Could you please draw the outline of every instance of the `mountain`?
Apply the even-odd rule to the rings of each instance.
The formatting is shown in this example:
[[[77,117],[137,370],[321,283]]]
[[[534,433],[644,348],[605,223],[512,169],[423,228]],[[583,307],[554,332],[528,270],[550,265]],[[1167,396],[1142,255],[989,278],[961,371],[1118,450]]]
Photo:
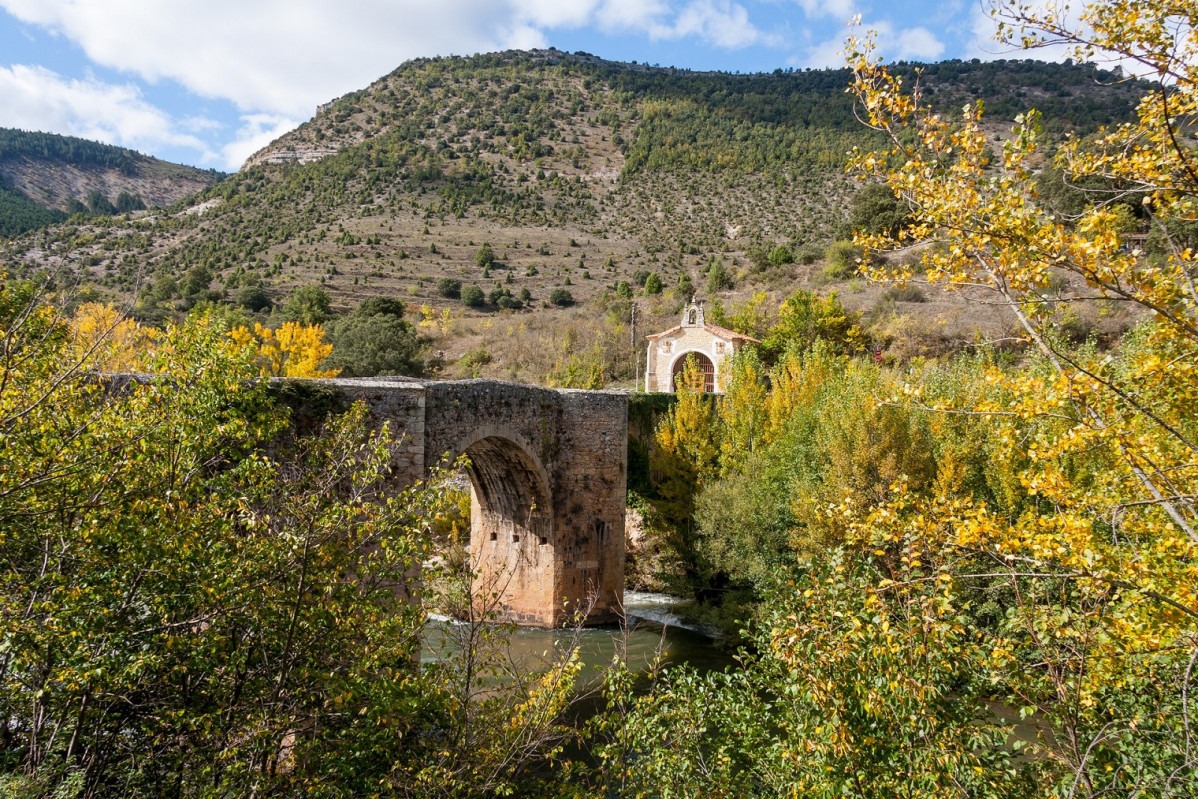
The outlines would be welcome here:
[[[651,67],[550,50],[410,61],[364,89],[329,102],[309,121],[250,158],[240,172],[167,209],[137,218],[80,219],[18,240],[7,252],[29,270],[73,271],[112,296],[138,296],[138,313],[150,321],[177,312],[202,296],[222,298],[258,312],[302,285],[323,284],[338,311],[350,310],[370,295],[399,297],[424,314],[424,329],[455,374],[483,374],[541,382],[574,368],[589,348],[606,348],[632,372],[631,337],[616,321],[628,315],[627,298],[655,274],[667,291],[641,303],[641,333],[671,322],[679,302],[693,290],[729,302],[759,289],[787,295],[798,286],[840,288],[846,304],[866,309],[884,301],[882,290],[830,278],[822,263],[827,244],[844,234],[857,187],[843,171],[849,149],[876,142],[854,112],[845,69],[738,75]],[[947,113],[981,98],[1001,140],[1004,124],[1030,105],[1042,110],[1050,134],[1083,133],[1131,117],[1140,88],[1089,65],[957,61],[895,67]],[[944,334],[968,338],[979,317],[950,303],[926,302],[917,312],[952,316]],[[475,285],[491,301],[468,308],[456,296]],[[189,293],[178,287],[183,277],[206,291]]]
[[[65,220],[69,214],[82,213],[106,215],[169,205],[212,186],[224,176],[220,173],[166,162],[126,149],[73,137],[0,128],[0,235],[14,235]]]

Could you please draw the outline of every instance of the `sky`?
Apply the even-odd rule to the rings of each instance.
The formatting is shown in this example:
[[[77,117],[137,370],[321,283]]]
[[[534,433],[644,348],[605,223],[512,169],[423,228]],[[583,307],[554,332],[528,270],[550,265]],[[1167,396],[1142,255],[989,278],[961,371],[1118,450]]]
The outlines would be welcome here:
[[[366,86],[411,58],[546,47],[587,52],[607,59],[692,69],[750,72],[842,66],[841,50],[849,19],[859,14],[864,27],[878,31],[879,53],[886,61],[1013,57],[990,39],[994,28],[978,0],[463,0],[0,0],[0,126],[78,136],[127,147],[165,160],[234,172],[248,156],[314,115],[317,105]]]

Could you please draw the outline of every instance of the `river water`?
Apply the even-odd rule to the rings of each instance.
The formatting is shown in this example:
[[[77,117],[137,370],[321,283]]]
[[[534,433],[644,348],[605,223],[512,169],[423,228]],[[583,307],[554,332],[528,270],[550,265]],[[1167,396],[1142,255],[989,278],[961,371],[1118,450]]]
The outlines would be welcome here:
[[[531,669],[547,664],[577,636],[584,669],[583,682],[593,680],[611,663],[618,653],[625,654],[629,667],[637,671],[646,671],[659,655],[670,665],[686,663],[701,670],[719,670],[734,663],[732,655],[719,648],[709,631],[688,626],[674,611],[685,600],[661,594],[626,591],[624,602],[626,625],[592,628],[580,631],[519,628],[503,643],[503,655],[519,665]],[[455,639],[450,626],[456,623],[442,617],[433,617],[426,628],[422,660],[429,662],[441,659]]]

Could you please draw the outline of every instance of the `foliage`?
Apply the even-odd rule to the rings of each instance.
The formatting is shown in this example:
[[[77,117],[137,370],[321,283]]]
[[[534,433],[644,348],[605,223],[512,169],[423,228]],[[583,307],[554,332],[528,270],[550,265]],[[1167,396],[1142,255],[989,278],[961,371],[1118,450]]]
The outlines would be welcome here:
[[[599,768],[587,788],[594,794],[646,797],[735,796],[843,796],[1022,797],[1034,794],[1035,764],[1020,763],[1006,743],[1009,731],[989,718],[972,675],[985,654],[936,581],[917,580],[864,591],[860,588],[881,577],[872,565],[833,551],[824,563],[803,569],[769,596],[770,614],[757,625],[754,654],[738,670],[702,676],[684,668],[658,675],[644,695],[635,695],[630,675],[617,669],[608,673],[607,708],[590,724],[589,736],[599,741]]]
[[[817,340],[822,340],[835,351],[843,353],[860,353],[868,348],[868,338],[861,328],[859,314],[845,310],[834,291],[824,298],[800,289],[783,303],[777,313],[776,323],[765,336],[762,349],[767,361],[773,361],[789,348],[807,350],[814,346]]]
[[[245,327],[234,328],[228,335],[238,346],[248,349],[262,376],[297,378],[322,378],[337,377],[339,369],[321,369],[324,363],[334,351],[334,345],[324,342],[324,329],[320,324],[306,325],[296,322],[286,322],[277,329],[271,329],[256,322],[252,331]]]
[[[424,354],[428,344],[417,332],[414,326],[402,317],[403,305],[394,299],[375,297],[365,300],[357,310],[336,322],[331,335],[332,351],[328,363],[346,376],[361,377],[380,375],[404,375],[418,377],[424,372]]]
[[[863,254],[861,249],[850,241],[840,240],[830,244],[825,253],[825,258],[827,262],[824,272],[828,277],[840,280],[846,280],[856,275],[860,267]]]
[[[71,340],[75,357],[81,361],[86,361],[99,371],[114,373],[146,372],[152,347],[158,336],[158,331],[153,328],[142,327],[113,306],[96,303],[84,303],[77,308],[70,324]]]
[[[460,288],[460,298],[463,304],[469,307],[482,307],[485,303],[485,296],[483,291],[478,285],[470,285]]]
[[[852,40],[849,49],[856,91],[871,124],[890,139],[888,151],[857,154],[855,168],[884,181],[911,206],[913,221],[895,234],[860,237],[868,249],[895,249],[919,241],[947,241],[948,245],[923,249],[922,266],[930,283],[984,285],[1008,309],[1039,354],[1038,368],[1013,373],[992,368],[985,378],[1005,396],[932,406],[1001,420],[1007,446],[1027,440],[1027,467],[1015,473],[1037,505],[1021,515],[1007,516],[945,484],[930,505],[899,484],[886,515],[871,514],[859,535],[880,542],[920,528],[935,548],[992,560],[997,576],[1018,588],[1020,575],[1046,585],[1025,590],[992,657],[1024,700],[1048,713],[1071,745],[1055,750],[1064,792],[1096,795],[1137,785],[1166,795],[1191,789],[1195,764],[1181,747],[1189,728],[1138,719],[1126,695],[1157,684],[1151,674],[1177,674],[1194,652],[1198,615],[1193,562],[1198,469],[1193,442],[1194,370],[1198,363],[1198,299],[1193,290],[1193,252],[1174,248],[1152,263],[1119,247],[1126,216],[1105,203],[1087,208],[1072,225],[1039,206],[1033,192],[1033,169],[1041,147],[1036,114],[1027,113],[1004,146],[1001,168],[991,169],[980,104],[967,106],[955,122],[929,111],[919,95],[904,95],[896,78],[878,64],[869,43]],[[993,4],[1003,38],[1028,46],[1063,40],[1085,58],[1101,52],[1148,65],[1160,85],[1139,104],[1138,120],[1104,132],[1091,141],[1071,140],[1058,153],[1057,166],[1072,178],[1096,178],[1148,213],[1154,225],[1191,217],[1198,186],[1187,167],[1194,155],[1178,128],[1196,109],[1194,28],[1183,22],[1194,10],[1146,2],[1087,5],[1079,27],[1057,11],[1003,2]],[[1092,295],[1132,303],[1147,313],[1118,359],[1066,346],[1054,332],[1054,316],[1080,296],[1053,286],[1057,274],[1078,276]],[[909,280],[910,266],[870,268],[874,277]],[[1171,683],[1185,696],[1186,680]],[[1165,704],[1185,703],[1174,694]]]
[[[562,307],[567,307],[574,304],[574,298],[570,291],[564,288],[559,288],[554,289],[549,296],[550,303]]]
[[[46,209],[29,199],[19,192],[5,185],[0,180],[0,236],[13,236],[60,222],[66,219],[66,214],[54,209]]]
[[[289,296],[282,309],[283,316],[287,321],[309,326],[316,325],[321,325],[329,321],[332,314],[330,295],[324,287],[317,285],[306,285],[295,288]]]
[[[899,198],[885,184],[871,183],[862,187],[853,198],[849,215],[849,222],[853,230],[865,233],[895,233],[909,222],[909,210],[905,203]],[[843,267],[833,266],[838,271],[844,271]]]

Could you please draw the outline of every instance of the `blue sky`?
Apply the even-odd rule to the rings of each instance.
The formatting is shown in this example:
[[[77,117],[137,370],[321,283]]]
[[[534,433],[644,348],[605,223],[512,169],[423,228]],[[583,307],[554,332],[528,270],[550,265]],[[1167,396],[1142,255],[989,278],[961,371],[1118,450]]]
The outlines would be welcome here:
[[[232,171],[250,154],[312,116],[317,105],[366,85],[413,57],[553,46],[570,52],[582,50],[610,59],[698,69],[753,72],[837,65],[848,18],[860,13],[864,26],[879,31],[880,52],[888,61],[1006,56],[989,38],[993,29],[980,0],[920,0],[916,2],[858,2],[854,0],[0,0],[0,126],[69,134],[109,142],[173,161]]]

